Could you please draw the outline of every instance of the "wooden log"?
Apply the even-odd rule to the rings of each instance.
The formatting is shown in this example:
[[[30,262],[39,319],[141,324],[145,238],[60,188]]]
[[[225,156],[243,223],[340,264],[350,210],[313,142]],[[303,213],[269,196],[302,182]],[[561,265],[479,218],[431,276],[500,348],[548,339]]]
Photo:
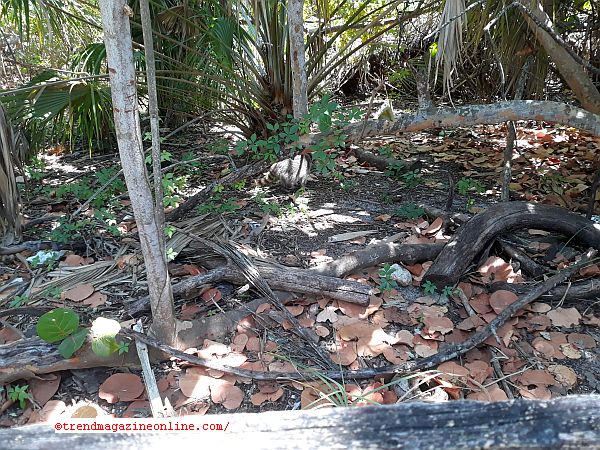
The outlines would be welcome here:
[[[337,277],[341,277],[360,269],[387,262],[399,261],[408,265],[412,265],[421,262],[432,260],[438,256],[446,244],[445,243],[423,244],[398,244],[390,242],[381,242],[356,251],[341,257],[333,261],[321,264],[309,270],[319,274]]]
[[[2,431],[2,448],[14,450],[41,450],[67,448],[71,450],[114,450],[136,448],[196,448],[199,442],[212,442],[218,440],[219,449],[388,449],[392,448],[413,449],[505,449],[528,448],[547,449],[600,448],[600,395],[564,397],[548,401],[521,400],[491,403],[468,401],[454,401],[442,403],[412,402],[391,405],[297,411],[273,411],[257,414],[227,414],[188,418],[196,424],[221,424],[225,431],[146,432],[140,433],[117,432],[56,434],[53,426],[41,424],[10,429]],[[157,419],[157,423],[165,423],[167,419]],[[102,417],[94,421],[103,424]]]
[[[423,280],[433,282],[439,289],[455,285],[459,279],[478,253],[488,245],[490,241],[500,234],[522,228],[532,228],[558,232],[573,238],[587,246],[600,249],[600,227],[586,218],[559,207],[522,202],[508,202],[491,206],[482,213],[475,216],[458,230],[456,234],[441,252],[427,272]]]
[[[369,304],[372,290],[368,285],[349,280],[345,280],[307,270],[288,268],[284,269],[272,267],[258,267],[260,274],[272,289],[282,291],[314,295],[321,295],[331,298],[365,306]],[[179,295],[201,286],[219,281],[227,281],[237,284],[246,284],[247,280],[241,272],[232,266],[223,266],[201,274],[189,277],[173,285],[173,295]],[[125,305],[128,314],[135,316],[149,309],[149,297],[145,296]]]

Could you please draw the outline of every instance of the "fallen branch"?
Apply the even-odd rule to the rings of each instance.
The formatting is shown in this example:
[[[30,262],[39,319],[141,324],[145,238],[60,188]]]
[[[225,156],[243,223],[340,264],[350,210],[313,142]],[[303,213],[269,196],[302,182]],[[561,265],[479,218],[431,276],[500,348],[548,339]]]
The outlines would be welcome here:
[[[308,270],[296,269],[284,269],[273,267],[259,267],[259,273],[273,289],[283,291],[314,295],[320,295],[364,306],[368,305],[372,291],[368,285],[356,282],[318,274]],[[227,265],[210,270],[205,273],[189,277],[180,282],[173,285],[173,295],[180,295],[203,286],[221,281],[226,281],[237,284],[246,284],[247,280],[237,268],[231,265]],[[135,316],[148,310],[150,305],[148,295],[125,305],[128,314]]]
[[[216,185],[227,185],[245,178],[253,177],[267,170],[270,164],[263,162],[259,162],[244,166],[230,173],[224,177],[215,180],[196,194],[186,200],[180,205],[166,215],[166,220],[172,222],[179,220],[181,218],[188,212],[203,202],[209,199]]]
[[[424,281],[429,281],[435,284],[439,289],[456,284],[464,272],[479,252],[488,246],[489,242],[500,234],[522,228],[531,228],[556,231],[573,238],[589,247],[600,249],[600,229],[590,220],[562,208],[523,202],[509,202],[491,206],[482,213],[475,216],[458,230],[456,234],[445,247],[424,276]]]
[[[466,127],[478,125],[487,125],[510,121],[529,120],[542,121],[570,126],[600,137],[600,117],[583,109],[559,102],[526,100],[528,101],[510,101],[484,105],[473,105],[451,108],[435,108],[425,111],[420,111],[413,115],[407,114],[402,114],[394,121],[387,121],[369,120],[366,125],[363,137],[375,137],[394,136],[400,133],[421,131],[426,129]],[[363,123],[358,122],[341,129],[342,133],[347,136],[346,143],[353,143],[361,134]],[[317,133],[310,136],[306,141],[312,145],[330,138],[330,133]]]
[[[397,169],[398,174],[421,169],[422,163],[419,159],[413,158],[409,158],[401,160],[394,158],[381,156],[374,153],[357,147],[352,150],[358,161],[362,163],[366,163],[382,171],[385,171],[389,169]]]
[[[557,286],[542,296],[540,300],[547,302],[558,302],[562,300],[574,302],[584,299],[594,299],[600,296],[600,284],[597,279],[588,279],[586,280],[579,280],[566,285]],[[494,292],[498,290],[507,290],[513,292],[518,295],[524,295],[532,289],[534,285],[522,283],[518,284],[503,282],[494,282],[489,287],[490,291]]]
[[[398,244],[390,242],[381,242],[343,256],[333,261],[321,264],[308,270],[322,275],[338,277],[342,277],[358,270],[384,263],[398,261],[408,265],[412,265],[421,262],[433,260],[438,256],[446,244],[445,243],[423,244]]]

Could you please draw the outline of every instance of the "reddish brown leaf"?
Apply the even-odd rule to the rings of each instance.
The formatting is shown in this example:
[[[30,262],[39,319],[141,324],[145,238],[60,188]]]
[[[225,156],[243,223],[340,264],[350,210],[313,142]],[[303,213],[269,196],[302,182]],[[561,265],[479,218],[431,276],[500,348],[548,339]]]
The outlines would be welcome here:
[[[99,390],[99,397],[110,403],[115,403],[121,401],[132,401],[138,398],[144,391],[144,385],[139,376],[131,373],[115,373],[103,382]]]

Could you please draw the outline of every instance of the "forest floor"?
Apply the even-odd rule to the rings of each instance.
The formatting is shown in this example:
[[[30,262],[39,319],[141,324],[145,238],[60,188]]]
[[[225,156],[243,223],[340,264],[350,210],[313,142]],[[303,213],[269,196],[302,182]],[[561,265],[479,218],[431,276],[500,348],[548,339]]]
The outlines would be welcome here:
[[[256,186],[252,180],[217,189],[211,200],[189,215],[217,217],[232,230],[242,249],[281,265],[307,269],[391,237],[398,243],[444,243],[452,237],[435,217],[427,217],[424,205],[444,210],[450,193],[450,176],[454,183],[451,211],[472,215],[499,201],[502,158],[506,133],[504,126],[484,126],[474,128],[411,134],[388,140],[373,140],[364,144],[364,149],[400,159],[417,158],[423,161],[421,172],[404,175],[359,164],[350,150],[336,159],[343,181],[313,173],[305,189],[289,195],[276,186]],[[253,412],[429,399],[433,400],[470,399],[497,401],[520,397],[546,399],[573,393],[600,393],[600,303],[597,298],[546,302],[542,296],[497,331],[498,341],[492,338],[458,359],[442,363],[437,369],[396,380],[347,380],[341,384],[324,377],[312,382],[257,382],[175,360],[155,366],[159,388],[180,414],[202,414],[229,411]],[[300,295],[287,307],[303,326],[315,332],[335,363],[346,369],[383,366],[433,355],[450,343],[462,342],[514,300],[508,291],[490,291],[490,282],[533,283],[540,281],[523,274],[516,263],[492,246],[463,277],[460,285],[475,315],[469,315],[451,286],[443,293],[420,282],[431,261],[407,266],[410,276],[409,286],[400,286],[392,275],[396,268],[385,264],[360,270],[345,278],[372,286],[371,304],[363,307],[318,296]],[[130,204],[119,177],[78,216],[72,214],[119,169],[117,155],[89,156],[86,152],[70,153],[59,147],[41,156],[38,166],[31,168],[23,203],[27,221],[45,217],[36,227],[27,227],[24,240],[54,240],[68,249],[54,264],[25,263],[35,252],[23,252],[2,262],[0,276],[5,283],[22,276],[29,287],[61,277],[56,268],[89,267],[113,259],[126,266],[138,247]],[[0,426],[10,426],[64,417],[106,415],[145,417],[150,414],[139,370],[100,367],[68,370],[14,382],[0,394]],[[519,123],[510,199],[553,204],[585,215],[590,187],[597,165],[600,140],[574,130],[531,123]],[[266,303],[258,312],[268,319],[268,328],[257,325],[258,319],[246,319],[252,330],[239,327],[219,343],[201,339],[191,353],[252,370],[291,371],[311,365],[311,358],[299,349],[305,344],[289,331],[289,322],[274,320]],[[34,298],[15,288],[0,292],[0,309],[34,306],[68,307],[79,312],[83,322],[102,316],[119,320],[124,327],[133,323],[124,306],[128,300],[145,294],[145,279],[142,275],[119,282],[74,281]],[[232,158],[224,151],[209,155],[206,149],[226,148],[224,141],[191,132],[163,145],[173,161],[190,161],[174,167],[165,185],[167,198],[175,204],[231,169]],[[538,230],[524,229],[505,237],[552,273],[575,261],[584,250],[569,238]],[[224,281],[176,298],[176,312],[182,320],[210,317],[238,307],[238,301],[255,295]],[[0,344],[35,334],[36,316],[22,314],[5,317]],[[194,252],[183,252],[169,264],[173,283],[205,271]],[[27,385],[32,398],[22,404],[9,398],[10,390]],[[595,264],[579,272],[578,278],[599,277],[600,267]]]

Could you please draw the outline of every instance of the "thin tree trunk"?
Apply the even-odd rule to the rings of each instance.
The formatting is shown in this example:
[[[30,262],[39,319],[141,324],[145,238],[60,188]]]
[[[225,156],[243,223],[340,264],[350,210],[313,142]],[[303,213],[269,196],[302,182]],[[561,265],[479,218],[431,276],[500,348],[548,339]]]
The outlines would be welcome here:
[[[163,231],[158,224],[154,212],[154,203],[145,163],[138,109],[138,104],[129,17],[132,11],[125,0],[101,0],[100,4],[110,79],[114,118],[120,156],[123,168],[124,176],[129,193],[139,233],[141,248],[146,266],[149,292],[154,323],[153,330],[157,338],[164,342],[169,342],[176,348],[177,344],[172,297],[165,253],[161,243],[161,235]]]
[[[295,118],[299,119],[308,112],[307,81],[305,58],[304,31],[303,8],[304,0],[288,0],[288,17],[289,35],[291,54],[291,58],[293,98],[293,114]]]
[[[161,163],[160,134],[159,127],[159,111],[157,97],[156,74],[150,11],[148,0],[140,0],[140,8],[145,54],[146,72],[148,91],[148,97],[152,142],[152,165],[154,188],[154,214],[157,227],[159,231],[157,238],[159,248],[163,254],[166,285],[161,292],[161,301],[173,304],[173,294],[167,267],[165,240],[164,237],[165,217],[163,203],[163,193]],[[164,307],[161,311],[161,316],[154,315],[154,311],[158,308],[153,308],[153,321],[151,329],[155,333],[164,326],[169,330],[177,324],[173,308]]]

